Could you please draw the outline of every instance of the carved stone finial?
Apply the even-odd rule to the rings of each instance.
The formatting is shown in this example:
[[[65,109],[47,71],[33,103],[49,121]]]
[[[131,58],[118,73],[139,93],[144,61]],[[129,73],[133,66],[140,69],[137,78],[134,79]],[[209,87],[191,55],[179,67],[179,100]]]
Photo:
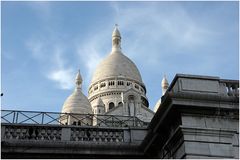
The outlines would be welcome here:
[[[75,79],[75,83],[77,88],[81,88],[82,80],[81,74],[80,73],[80,69],[79,69]]]

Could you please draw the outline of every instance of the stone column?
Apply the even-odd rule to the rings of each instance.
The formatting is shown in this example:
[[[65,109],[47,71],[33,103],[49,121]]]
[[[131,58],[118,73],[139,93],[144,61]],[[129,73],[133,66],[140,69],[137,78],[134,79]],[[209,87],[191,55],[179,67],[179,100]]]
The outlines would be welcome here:
[[[128,107],[129,105],[130,116],[134,116],[135,114],[135,104],[133,100],[130,100],[129,104]]]

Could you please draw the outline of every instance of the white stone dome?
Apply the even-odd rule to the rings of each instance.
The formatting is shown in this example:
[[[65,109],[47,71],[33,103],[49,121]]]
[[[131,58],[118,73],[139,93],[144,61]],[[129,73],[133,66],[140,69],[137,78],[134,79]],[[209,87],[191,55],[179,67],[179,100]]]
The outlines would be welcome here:
[[[82,90],[76,89],[66,100],[64,103],[62,110],[62,113],[70,113],[87,114],[92,114],[92,111],[90,103],[88,100],[88,98],[80,91]]]
[[[124,55],[121,49],[121,36],[117,26],[116,26],[112,34],[112,50],[109,55],[99,63],[93,75],[91,83],[88,92],[88,97],[90,102],[93,107],[98,102],[97,98],[101,97],[105,107],[105,111],[107,112],[114,107],[120,106],[122,102],[122,94],[131,89],[137,92],[141,98],[142,105],[148,107],[149,105],[146,95],[146,89],[139,71],[137,67],[128,57]]]
[[[77,75],[75,80],[76,86],[76,87],[73,93],[68,97],[64,103],[63,107],[62,108],[62,113],[71,113],[86,114],[90,114],[94,113],[92,111],[91,105],[87,97],[82,93],[81,86],[82,82],[82,78],[79,71]]]
[[[131,79],[139,82],[142,83],[142,79],[139,71],[134,63],[120,51],[115,51],[108,55],[97,67],[92,79],[92,84],[99,81],[100,80],[112,77],[126,77],[127,79]]]

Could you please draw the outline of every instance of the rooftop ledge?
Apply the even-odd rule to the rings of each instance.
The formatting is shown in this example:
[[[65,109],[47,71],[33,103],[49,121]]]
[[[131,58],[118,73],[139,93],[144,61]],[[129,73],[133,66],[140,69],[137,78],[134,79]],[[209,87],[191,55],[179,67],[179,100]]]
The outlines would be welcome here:
[[[195,93],[212,94],[226,96],[233,96],[238,97],[239,95],[239,80],[233,80],[221,79],[218,77],[209,76],[195,75],[181,74],[177,74],[174,78],[167,91],[168,92],[172,93],[172,94],[180,92],[185,93]]]

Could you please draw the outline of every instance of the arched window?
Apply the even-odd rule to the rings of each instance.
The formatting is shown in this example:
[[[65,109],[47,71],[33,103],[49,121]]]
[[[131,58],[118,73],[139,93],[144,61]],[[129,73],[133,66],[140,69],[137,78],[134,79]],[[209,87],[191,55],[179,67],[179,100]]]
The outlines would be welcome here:
[[[124,103],[120,102],[119,101],[118,106],[123,106],[123,104]]]
[[[139,89],[139,86],[135,84],[135,88],[138,89]]]
[[[110,111],[113,107],[114,109],[114,103],[112,102],[110,103],[109,104],[109,109]]]
[[[113,86],[114,85],[114,81],[110,81],[109,84],[109,86]]]
[[[98,86],[96,86],[95,85],[94,90],[97,90],[98,88]]]
[[[106,85],[106,83],[101,83],[100,88],[107,86]]]
[[[127,86],[130,86],[132,83],[131,82],[127,82]]]

